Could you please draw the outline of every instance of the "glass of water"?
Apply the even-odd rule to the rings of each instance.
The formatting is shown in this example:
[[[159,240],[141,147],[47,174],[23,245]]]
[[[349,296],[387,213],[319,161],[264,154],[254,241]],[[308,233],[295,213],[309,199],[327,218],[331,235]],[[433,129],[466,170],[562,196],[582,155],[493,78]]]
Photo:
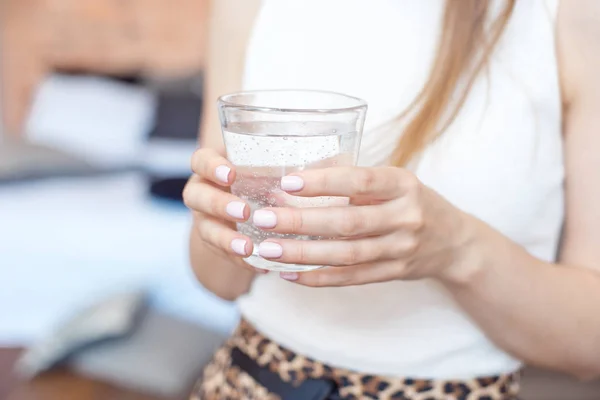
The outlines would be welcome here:
[[[237,176],[231,191],[250,205],[251,212],[268,207],[327,207],[348,205],[348,199],[336,197],[303,197],[291,195],[281,190],[280,181],[283,176],[310,168],[323,168],[337,166],[351,166],[356,164],[367,107],[366,102],[361,99],[333,92],[298,90],[269,90],[236,93],[223,96],[218,100],[218,108],[228,160],[236,166]],[[275,233],[262,230],[253,225],[251,217],[247,222],[237,224],[238,231],[251,238],[254,244],[254,252],[245,261],[257,268],[279,271],[308,271],[323,267],[322,265],[301,265],[285,263],[264,259],[258,255],[258,245],[264,240],[278,238],[301,240],[318,240],[322,238],[313,236]]]

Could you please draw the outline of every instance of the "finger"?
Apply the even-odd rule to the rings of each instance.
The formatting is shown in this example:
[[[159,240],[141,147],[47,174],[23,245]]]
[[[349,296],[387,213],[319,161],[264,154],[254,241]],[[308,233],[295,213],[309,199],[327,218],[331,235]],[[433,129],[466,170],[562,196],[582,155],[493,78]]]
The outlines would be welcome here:
[[[183,199],[186,206],[194,211],[209,215],[230,221],[238,221],[236,222],[246,221],[250,215],[250,209],[248,205],[239,198],[214,186],[208,182],[194,180],[190,180],[185,187],[183,193]]]
[[[214,244],[204,241],[205,245],[214,252],[223,255],[232,255],[233,257],[231,261],[243,268],[250,271],[261,274],[265,274],[269,272],[268,270],[257,268],[254,267],[245,262],[242,258],[238,257],[238,252],[234,251],[235,255],[230,253],[229,249],[224,249],[220,246],[212,245]]]
[[[222,186],[229,186],[235,181],[236,173],[234,166],[224,157],[219,154],[216,150],[208,148],[198,149],[192,156],[191,167],[192,171],[203,178]]]
[[[413,252],[416,247],[415,241],[411,235],[389,235],[353,240],[274,240],[270,239],[261,243],[258,248],[258,252],[261,257],[285,263],[308,265],[349,266],[386,260],[398,259]]]
[[[220,221],[209,216],[203,216],[195,221],[195,225],[198,233],[202,240],[211,245],[231,255],[246,257],[253,253],[253,243],[249,238],[226,226]]]
[[[261,229],[274,231],[280,233],[289,233],[328,237],[355,237],[369,235],[376,235],[390,232],[396,228],[404,217],[401,204],[388,202],[380,205],[370,205],[364,206],[291,208],[287,207],[275,208],[267,208],[255,211],[252,220],[253,224]]]
[[[294,282],[301,285],[313,287],[331,287],[352,286],[391,281],[392,280],[398,279],[398,270],[402,267],[397,261],[385,261],[377,263],[365,265],[358,265],[341,268],[335,268],[331,267],[303,273],[287,272],[280,273],[280,277],[286,280]]]
[[[414,175],[403,169],[394,167],[378,167],[374,168],[352,167],[333,167],[316,170],[308,170],[283,177],[281,181],[281,188],[295,195],[308,197],[321,196],[370,197],[382,200],[388,200],[401,196],[418,183]]]

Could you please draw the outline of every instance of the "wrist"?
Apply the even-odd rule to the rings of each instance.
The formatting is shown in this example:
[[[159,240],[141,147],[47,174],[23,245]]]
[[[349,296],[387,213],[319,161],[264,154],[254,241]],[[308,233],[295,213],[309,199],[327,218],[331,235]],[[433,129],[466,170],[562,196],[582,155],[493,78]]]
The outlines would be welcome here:
[[[453,256],[450,265],[443,269],[440,274],[439,279],[443,284],[454,286],[469,286],[475,283],[485,268],[485,251],[489,228],[486,224],[469,214],[461,212],[454,236],[455,240],[453,247]]]

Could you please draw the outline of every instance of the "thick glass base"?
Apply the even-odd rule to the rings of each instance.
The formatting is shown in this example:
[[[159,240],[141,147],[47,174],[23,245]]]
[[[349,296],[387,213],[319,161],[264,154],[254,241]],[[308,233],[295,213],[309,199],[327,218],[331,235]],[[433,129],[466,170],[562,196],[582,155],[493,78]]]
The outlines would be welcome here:
[[[274,261],[265,259],[257,255],[252,255],[244,259],[248,264],[256,268],[268,270],[272,271],[285,272],[306,272],[322,268],[325,266],[319,265],[311,265],[289,264]]]

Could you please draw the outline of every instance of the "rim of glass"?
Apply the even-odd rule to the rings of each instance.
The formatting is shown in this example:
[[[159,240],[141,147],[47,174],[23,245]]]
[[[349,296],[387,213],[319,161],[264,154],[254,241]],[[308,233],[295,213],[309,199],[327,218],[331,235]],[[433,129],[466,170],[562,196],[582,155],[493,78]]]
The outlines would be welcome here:
[[[269,89],[265,90],[252,90],[235,92],[223,95],[218,98],[218,104],[247,111],[270,112],[317,113],[342,113],[362,109],[367,107],[367,102],[360,98],[333,91],[301,89]],[[262,106],[251,105],[229,100],[230,98],[238,96],[244,96],[262,93],[275,93],[278,92],[327,94],[342,97],[356,102],[355,105],[343,107],[321,108],[289,108]]]

